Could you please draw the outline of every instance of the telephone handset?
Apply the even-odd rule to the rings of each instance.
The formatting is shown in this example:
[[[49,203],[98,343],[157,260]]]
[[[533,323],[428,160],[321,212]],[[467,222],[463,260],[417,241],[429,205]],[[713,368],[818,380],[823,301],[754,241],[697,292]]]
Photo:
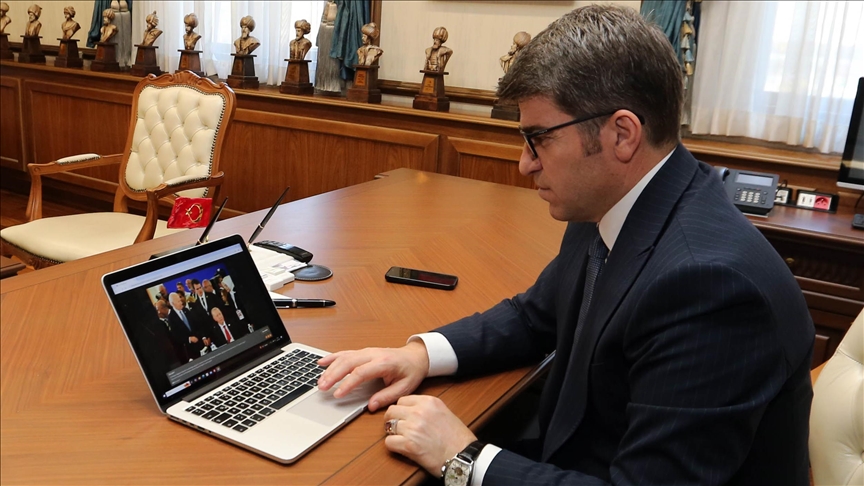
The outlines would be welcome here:
[[[773,208],[775,196],[779,180],[779,175],[767,173],[729,169],[725,167],[715,167],[719,174],[725,186],[727,193],[732,200],[735,206],[745,213],[765,215]]]

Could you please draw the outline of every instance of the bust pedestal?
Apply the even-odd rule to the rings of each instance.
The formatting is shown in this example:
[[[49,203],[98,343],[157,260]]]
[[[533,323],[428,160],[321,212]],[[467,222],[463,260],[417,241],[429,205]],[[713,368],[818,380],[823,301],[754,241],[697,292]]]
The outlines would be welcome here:
[[[254,61],[255,55],[245,55],[231,54],[234,58],[232,69],[232,73],[227,77],[227,84],[231,87],[237,89],[256,89],[260,86],[258,79],[255,75]]]
[[[8,39],[9,33],[0,33],[0,59],[7,60],[14,60],[14,54],[12,53]]]
[[[120,72],[120,66],[116,59],[116,50],[117,44],[113,42],[96,42],[96,56],[94,60],[91,64],[91,71],[102,72]]]
[[[285,79],[280,86],[280,92],[285,94],[302,95],[312,95],[314,92],[314,87],[309,81],[309,77],[308,64],[312,61],[306,60],[285,59],[288,63]]]
[[[78,39],[66,39],[58,38],[59,43],[60,41],[58,54],[54,62],[54,67],[83,68],[83,61],[80,56],[77,46]]]
[[[40,43],[41,36],[29,36],[26,35],[22,36],[23,40],[22,49],[18,57],[18,62],[22,63],[45,64],[46,62],[46,58],[41,49],[41,41]]]
[[[516,121],[520,121],[520,112],[518,104],[501,102],[500,100],[496,99],[492,108],[491,117],[497,119]]]
[[[157,46],[134,45],[137,49],[135,62],[132,66],[130,72],[134,76],[139,76],[143,77],[149,74],[160,75],[163,74],[157,62],[156,53]]]
[[[436,71],[420,70],[424,75],[423,80],[419,94],[415,96],[413,103],[414,109],[420,109],[445,112],[449,111],[450,104],[449,99],[445,95],[444,76],[450,73]]]
[[[203,51],[197,50],[190,50],[182,49],[177,51],[181,53],[178,68],[175,73],[186,70],[194,73],[200,77],[206,77],[201,67],[200,54]]]
[[[354,65],[355,75],[353,85],[347,92],[347,99],[350,101],[366,103],[381,103],[381,91],[377,88],[379,64],[369,66],[363,65]]]

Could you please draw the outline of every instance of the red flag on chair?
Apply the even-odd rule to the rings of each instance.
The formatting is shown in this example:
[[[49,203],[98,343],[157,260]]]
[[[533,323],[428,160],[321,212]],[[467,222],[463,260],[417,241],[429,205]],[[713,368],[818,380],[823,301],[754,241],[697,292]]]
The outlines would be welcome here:
[[[212,204],[212,199],[208,198],[198,198],[176,197],[172,211],[167,223],[167,228],[192,228],[205,227],[209,222],[211,216]]]

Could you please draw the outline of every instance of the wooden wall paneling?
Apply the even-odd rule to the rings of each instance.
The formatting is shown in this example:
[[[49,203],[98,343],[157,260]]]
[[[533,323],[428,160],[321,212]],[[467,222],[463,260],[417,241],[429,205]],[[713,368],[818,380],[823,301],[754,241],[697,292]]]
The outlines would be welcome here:
[[[371,180],[379,173],[402,167],[435,172],[438,158],[437,135],[327,120],[238,109],[224,148],[221,169],[227,174],[223,190],[225,195],[232,198],[231,205],[234,209],[249,212],[270,206],[277,195],[289,184],[292,188],[287,198],[295,200]]]
[[[522,145],[511,145],[453,137],[448,137],[447,141],[450,148],[442,159],[441,172],[462,177],[529,188],[536,188],[532,179],[521,175],[518,168],[519,160],[523,149]]]
[[[63,157],[85,153],[95,153],[105,155],[121,153],[124,149],[128,133],[132,99],[131,94],[35,81],[26,81],[24,85],[26,110],[30,115],[31,121],[27,132],[33,147],[33,161],[43,163]],[[95,179],[114,183],[118,182],[119,166],[109,166],[81,170],[76,173]],[[101,186],[105,190],[111,186]]]
[[[0,165],[22,170],[26,167],[23,146],[23,125],[20,101],[21,89],[21,80],[16,78],[0,77],[0,104],[3,108],[0,112],[0,132],[3,136],[0,142]]]

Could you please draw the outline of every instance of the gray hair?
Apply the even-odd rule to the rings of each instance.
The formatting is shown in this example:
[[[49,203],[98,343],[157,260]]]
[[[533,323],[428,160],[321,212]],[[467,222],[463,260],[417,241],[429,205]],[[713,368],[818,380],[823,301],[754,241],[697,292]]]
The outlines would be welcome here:
[[[646,139],[657,148],[679,140],[681,111],[683,102],[683,80],[680,66],[667,38],[657,26],[643,19],[636,10],[613,6],[592,5],[574,10],[552,23],[521,50],[517,60],[503,78],[498,88],[498,96],[503,99],[519,101],[538,96],[548,97],[562,110],[575,118],[626,109],[644,118]],[[599,152],[599,128],[606,120],[601,118],[578,125],[586,137],[586,152]]]

